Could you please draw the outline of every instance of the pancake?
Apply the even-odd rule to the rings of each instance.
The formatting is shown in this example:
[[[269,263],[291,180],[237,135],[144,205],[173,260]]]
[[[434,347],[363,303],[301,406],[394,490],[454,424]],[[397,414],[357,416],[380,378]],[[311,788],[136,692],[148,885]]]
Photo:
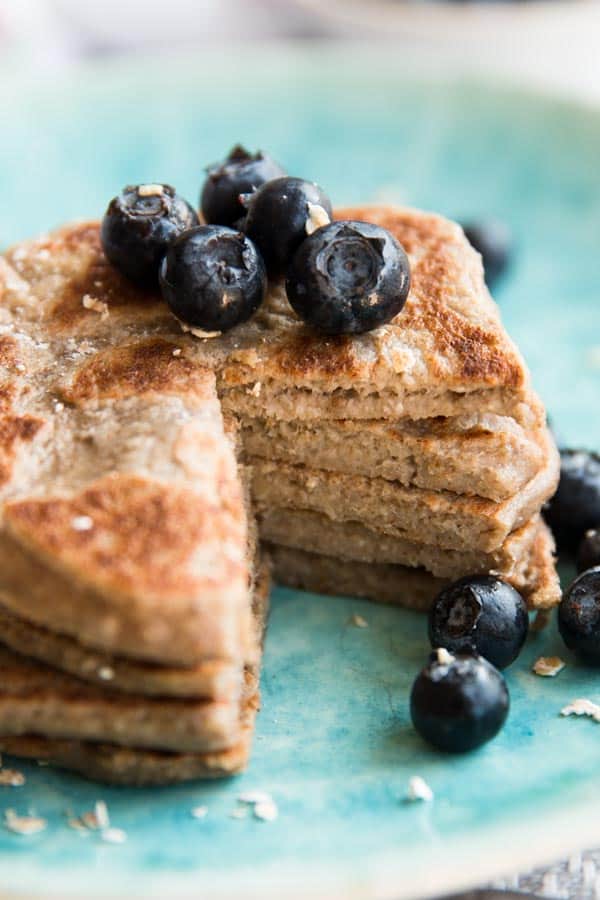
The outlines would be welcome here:
[[[239,739],[235,745],[222,750],[205,753],[174,753],[120,746],[108,744],[56,739],[30,735],[18,737],[0,736],[0,752],[47,762],[57,767],[76,772],[96,781],[118,785],[142,786],[163,785],[198,779],[209,779],[227,777],[240,773],[246,768],[250,752],[254,722],[259,706],[258,693],[245,698],[241,719]]]
[[[479,496],[499,502],[517,493],[536,473],[544,461],[539,432],[528,433],[511,418],[480,414],[444,419],[373,421],[347,420],[306,422],[259,418],[242,421],[243,445],[247,456],[342,473],[397,481],[404,486]]]
[[[510,533],[519,528],[539,512],[541,506],[555,491],[559,470],[559,456],[548,434],[543,434],[544,465],[519,493],[499,504],[486,499],[455,494],[448,491],[432,491],[405,487],[389,480],[289,465],[253,458],[248,460],[252,470],[252,491],[257,511],[260,515],[273,508],[283,508],[309,510],[325,515],[337,522],[360,522],[373,530],[409,541],[449,550],[491,552],[502,545]]]
[[[16,737],[31,734],[49,737],[111,742],[125,746],[135,746],[174,751],[207,751],[220,750],[235,744],[239,738],[239,699],[217,701],[207,700],[144,697],[95,686],[0,647],[0,666],[3,676],[0,688],[0,735]]]
[[[499,548],[488,553],[473,551],[443,550],[433,545],[417,543],[375,531],[357,522],[343,522],[335,521],[320,513],[298,509],[284,509],[272,508],[260,516],[260,530],[263,540],[282,546],[321,554],[344,560],[367,563],[400,565],[416,568],[423,568],[437,577],[455,579],[468,573],[472,574],[494,570],[507,575],[511,574],[527,554],[540,528],[540,517],[536,516],[509,536]]]
[[[275,580],[281,584],[322,594],[354,596],[420,611],[427,611],[435,597],[443,587],[449,583],[447,579],[437,578],[424,570],[401,566],[355,562],[275,545],[268,544],[274,567],[273,572]],[[529,554],[522,562],[518,570],[508,579],[523,595],[531,610],[552,608],[560,601],[560,585],[554,564],[554,542],[546,526],[542,526]]]
[[[521,356],[503,328],[496,306],[486,290],[480,257],[469,244],[459,226],[431,213],[388,207],[361,207],[337,211],[337,216],[367,220],[388,228],[404,246],[411,262],[412,284],[406,306],[393,322],[368,334],[328,339],[314,334],[292,312],[281,285],[272,285],[266,302],[251,320],[214,341],[182,337],[179,326],[157,295],[138,290],[109,265],[102,252],[97,222],[76,223],[7,251],[6,259],[11,269],[4,279],[3,304],[13,316],[50,345],[73,336],[120,343],[128,332],[177,336],[194,360],[219,372],[219,391],[224,407],[239,415],[288,419],[385,419],[397,417],[426,418],[486,412],[509,416],[529,428],[543,424],[544,410],[530,388],[530,378]]]
[[[117,691],[153,697],[198,698],[234,701],[239,698],[243,682],[243,664],[219,659],[207,659],[192,667],[179,667],[140,662],[95,651],[69,636],[45,629],[15,615],[0,604],[0,633],[3,644],[16,653],[30,657],[73,675],[82,680]],[[253,608],[256,629],[255,643],[260,646],[266,625],[270,590],[269,563],[265,560],[258,568],[258,576],[254,587]],[[256,663],[256,653],[252,652],[249,664]]]

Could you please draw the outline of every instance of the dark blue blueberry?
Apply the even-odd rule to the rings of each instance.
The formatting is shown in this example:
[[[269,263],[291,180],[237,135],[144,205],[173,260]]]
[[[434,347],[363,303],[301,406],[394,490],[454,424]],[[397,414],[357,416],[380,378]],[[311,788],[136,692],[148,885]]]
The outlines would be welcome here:
[[[509,584],[491,575],[466,576],[444,588],[436,598],[429,614],[429,638],[433,648],[444,647],[454,653],[465,653],[476,652],[500,669],[505,668],[517,658],[527,637],[529,622],[526,604],[520,594]]]
[[[415,729],[429,743],[441,750],[454,753],[460,753],[472,750],[491,740],[502,728],[509,710],[509,694],[503,675],[485,659],[475,655],[454,656],[441,649],[432,654],[429,663],[418,676],[413,685],[410,701],[411,716]]]
[[[223,332],[248,319],[264,300],[267,283],[266,274],[263,262],[254,244],[242,233],[223,226],[207,225],[194,228],[183,234],[170,245],[160,271],[160,285],[164,297],[174,315],[184,323],[207,332]]]
[[[101,240],[105,254],[111,263],[129,279],[142,287],[157,287],[158,270],[170,242],[184,231],[198,224],[198,216],[191,206],[175,192],[174,187],[158,184],[126,186],[119,196],[115,197],[110,203],[101,224]]]
[[[468,223],[463,226],[466,237],[474,248],[481,254],[484,268],[486,283],[491,289],[504,273],[510,260],[513,242],[510,231],[504,223],[494,220],[488,220],[475,223]]]
[[[287,297],[297,314],[317,330],[327,334],[355,334],[369,331],[392,320],[403,309],[410,287],[410,266],[405,251],[390,232],[378,226],[356,221],[337,221],[318,229],[300,245],[288,270],[286,282]]]
[[[238,144],[231,151],[224,161],[210,166],[207,170],[207,177],[202,189],[200,203],[203,216],[206,222],[232,226],[246,214],[240,199],[240,195],[250,194],[266,182],[286,174],[284,169],[268,155],[261,152],[251,154]]]
[[[600,566],[600,529],[590,529],[585,534],[578,548],[576,561],[577,565],[577,571],[580,573],[594,567]]]
[[[600,527],[600,455],[582,450],[562,450],[560,480],[557,492],[545,508],[544,515],[554,534],[559,551],[574,552],[587,530]]]
[[[299,178],[281,177],[268,182],[247,199],[248,210],[245,230],[249,237],[255,242],[264,258],[269,274],[275,276],[283,274],[297,249],[310,231],[310,213],[312,207],[320,207],[330,219],[332,211],[330,200],[317,184]]]
[[[595,567],[581,573],[565,591],[559,607],[558,620],[559,629],[566,646],[585,662],[595,666],[600,666],[600,567]]]

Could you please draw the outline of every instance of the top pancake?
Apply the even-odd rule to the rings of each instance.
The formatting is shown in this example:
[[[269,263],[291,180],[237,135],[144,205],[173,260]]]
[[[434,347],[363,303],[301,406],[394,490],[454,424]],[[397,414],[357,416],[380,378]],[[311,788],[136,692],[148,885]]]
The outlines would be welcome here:
[[[544,411],[529,389],[529,376],[521,356],[502,326],[498,311],[485,286],[480,257],[468,243],[460,227],[434,214],[386,207],[362,207],[338,211],[337,216],[367,220],[387,227],[404,245],[411,262],[412,287],[404,310],[388,325],[361,336],[324,337],[312,333],[291,310],[281,285],[273,285],[264,306],[249,322],[212,341],[185,337],[186,354],[218,371],[219,391],[225,407],[249,416],[272,416],[284,419],[421,417],[458,415],[476,409],[511,416],[527,426],[541,423]],[[158,297],[136,290],[104,260],[97,223],[84,223],[65,227],[44,238],[15,247],[6,254],[13,271],[0,295],[1,305],[20,309],[16,316],[37,322],[46,339],[92,336],[109,341],[131,333],[180,335],[179,326]]]

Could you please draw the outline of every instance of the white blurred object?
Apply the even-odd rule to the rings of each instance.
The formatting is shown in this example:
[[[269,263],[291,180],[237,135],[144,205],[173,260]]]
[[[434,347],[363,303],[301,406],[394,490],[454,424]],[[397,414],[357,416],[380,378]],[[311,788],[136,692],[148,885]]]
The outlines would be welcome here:
[[[119,50],[152,46],[166,48],[183,44],[263,38],[286,34],[288,25],[293,26],[295,4],[290,4],[283,0],[274,3],[267,0],[169,0],[165,4],[148,0],[103,0],[97,3],[74,0],[47,0],[62,25],[88,49],[107,50]]]
[[[530,2],[503,0],[496,2],[435,2],[403,0],[326,0],[297,0],[299,5],[349,37],[387,40],[406,64],[438,75],[445,72],[488,73],[600,101],[600,2],[596,0],[534,0]]]
[[[12,50],[22,67],[34,64],[44,66],[62,61],[68,52],[67,39],[49,0],[0,0],[0,49]]]

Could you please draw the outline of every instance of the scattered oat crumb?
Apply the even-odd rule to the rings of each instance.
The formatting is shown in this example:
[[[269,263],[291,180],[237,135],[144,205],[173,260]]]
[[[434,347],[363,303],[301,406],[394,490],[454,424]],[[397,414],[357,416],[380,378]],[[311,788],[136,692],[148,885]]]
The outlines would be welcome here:
[[[93,519],[89,516],[85,515],[75,516],[71,521],[71,526],[74,530],[79,531],[87,531],[92,529],[94,525]]]
[[[22,835],[31,835],[36,834],[46,829],[47,825],[47,821],[41,817],[33,816],[20,816],[12,809],[6,809],[4,816],[4,823],[6,828],[14,833]]]
[[[561,716],[588,716],[600,724],[600,706],[588,699],[580,698],[573,701],[561,710]]]
[[[541,657],[533,664],[533,671],[536,675],[544,677],[554,677],[565,667],[565,663],[560,657]]]
[[[196,337],[203,339],[208,339],[217,337],[221,335],[221,331],[204,331],[201,329],[192,327],[178,320],[181,328],[186,333],[190,333]]]
[[[417,775],[410,778],[408,784],[406,796],[407,801],[412,802],[431,802],[434,798],[434,794],[432,790],[422,777]]]
[[[360,628],[368,628],[368,624],[367,620],[362,617],[362,616],[358,614],[353,614],[349,620],[349,624],[355,627]]]
[[[193,818],[198,819],[203,819],[207,816],[208,812],[208,808],[205,806],[197,806],[192,809],[190,814]]]
[[[24,785],[26,780],[24,774],[20,771],[9,769],[0,769],[0,786],[9,786],[16,787]]]
[[[277,806],[273,800],[269,799],[255,804],[253,810],[255,818],[265,821],[275,821],[278,816],[278,810]]]
[[[164,190],[163,185],[154,183],[146,184],[138,186],[138,195],[142,197],[159,196],[163,194]]]
[[[24,373],[26,370],[26,366],[22,363],[17,363],[15,366],[16,371],[20,373]]]
[[[310,235],[316,231],[317,229],[330,223],[330,218],[326,210],[318,204],[308,203],[308,215],[305,226],[306,234]]]
[[[253,386],[251,390],[250,389],[250,394],[254,396],[255,397],[259,397],[261,393],[262,385],[261,381],[257,381]]]
[[[87,309],[99,313],[104,318],[109,317],[109,312],[108,305],[104,302],[87,294],[85,294],[82,299],[82,305]]]
[[[175,357],[179,357],[182,353],[182,349],[181,348],[177,348],[172,351],[172,355]]]
[[[64,404],[60,401],[55,401],[54,406],[55,412],[60,412],[65,409],[64,408]]]
[[[103,680],[108,681],[113,679],[115,674],[113,669],[109,666],[102,666],[98,671],[98,676]]]
[[[444,648],[438,648],[436,651],[438,663],[448,665],[454,661],[455,657]]]
[[[125,831],[119,828],[109,827],[103,830],[101,834],[101,839],[107,843],[120,844],[126,843],[127,835]]]
[[[229,813],[229,817],[235,819],[243,819],[247,818],[249,811],[248,807],[243,805],[235,808]]]

